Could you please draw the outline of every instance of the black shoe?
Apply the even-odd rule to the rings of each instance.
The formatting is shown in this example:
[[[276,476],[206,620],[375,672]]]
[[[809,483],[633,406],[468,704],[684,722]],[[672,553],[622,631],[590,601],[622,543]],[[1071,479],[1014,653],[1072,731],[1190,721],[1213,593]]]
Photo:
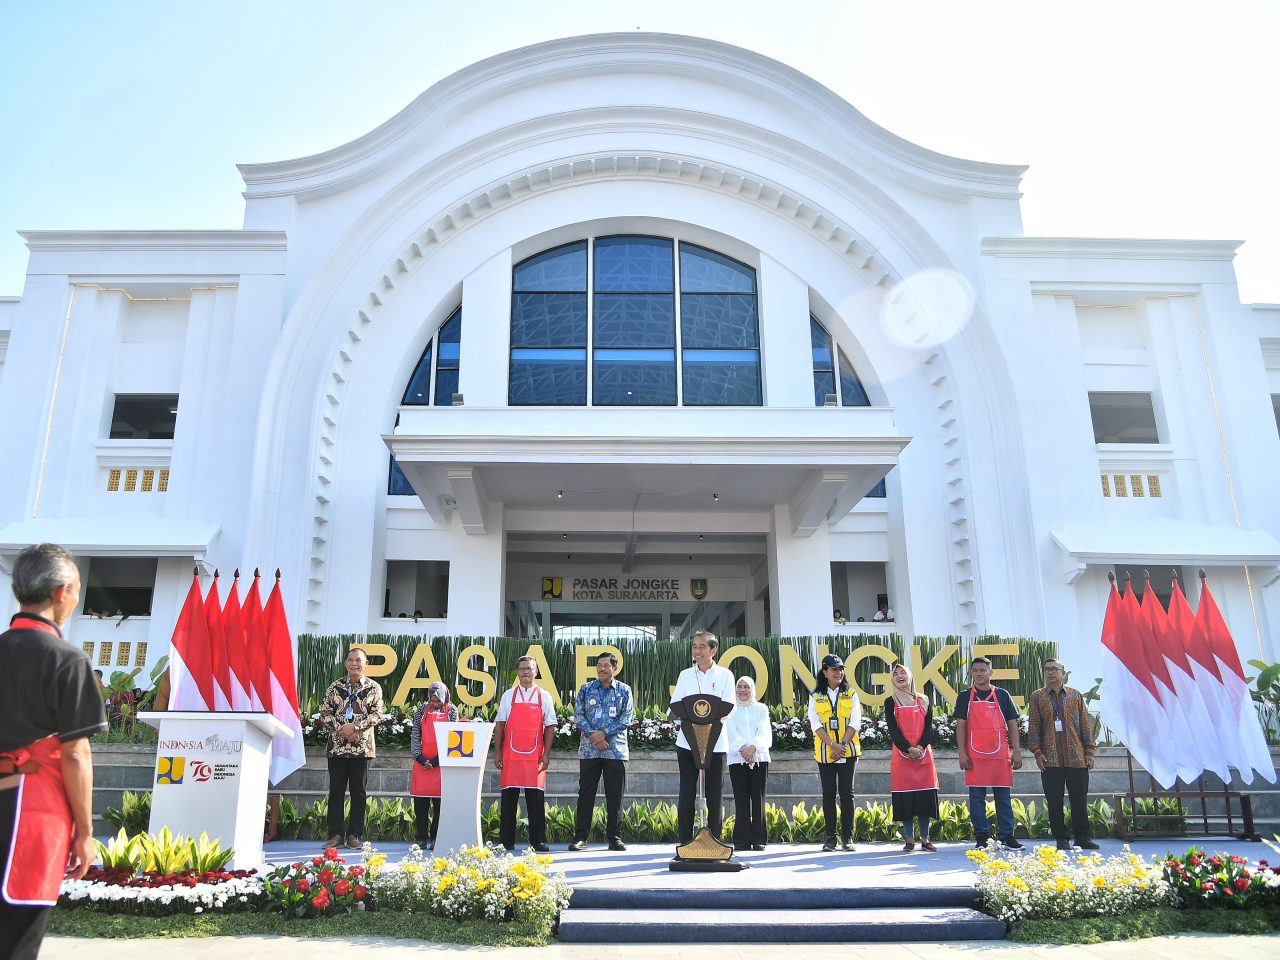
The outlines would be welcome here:
[[[627,847],[625,843],[619,839],[616,839],[609,842],[608,849],[615,852],[623,852],[627,850]]]
[[[748,851],[752,849],[751,846],[752,845],[740,843],[733,843],[733,851]]]
[[[1002,846],[1008,849],[1022,849],[1023,845],[1014,837],[1011,835],[998,838]]]
[[[580,852],[588,849],[588,842],[584,839],[578,839],[568,845],[568,851],[575,852]]]
[[[507,851],[514,851],[515,847],[514,844],[507,844],[505,843],[501,845]]]
[[[837,848],[836,841],[833,839],[829,839],[822,845],[822,852],[835,852]]]
[[[540,853],[550,852],[549,846],[545,843],[537,843],[531,845],[533,850]]]
[[[766,844],[753,844],[750,849],[754,851],[763,852],[766,848]]]
[[[975,836],[975,848],[982,849],[986,847],[990,838],[988,834],[978,833]]]
[[[855,852],[856,848],[852,840],[841,840],[841,847],[844,852]]]
[[[1068,851],[1071,849],[1071,845],[1068,841],[1064,840],[1060,840],[1056,842],[1056,849],[1060,851]]]
[[[1075,841],[1075,846],[1085,850],[1099,850],[1101,846],[1091,839],[1084,839]]]

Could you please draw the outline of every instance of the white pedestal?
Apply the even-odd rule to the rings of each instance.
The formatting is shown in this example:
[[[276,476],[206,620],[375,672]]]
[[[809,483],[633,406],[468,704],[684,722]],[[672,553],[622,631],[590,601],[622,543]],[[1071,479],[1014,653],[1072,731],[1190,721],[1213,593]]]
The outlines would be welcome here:
[[[235,850],[231,868],[248,869],[263,865],[262,840],[272,737],[293,735],[278,719],[266,712],[169,711],[139,713],[139,718],[159,730],[149,829],[153,834],[166,826],[173,833],[197,837],[202,833]]]
[[[434,851],[438,854],[468,846],[482,845],[480,810],[482,781],[493,729],[493,724],[479,722],[460,722],[456,723],[436,723],[434,729],[440,761],[441,783],[441,805],[439,826]]]

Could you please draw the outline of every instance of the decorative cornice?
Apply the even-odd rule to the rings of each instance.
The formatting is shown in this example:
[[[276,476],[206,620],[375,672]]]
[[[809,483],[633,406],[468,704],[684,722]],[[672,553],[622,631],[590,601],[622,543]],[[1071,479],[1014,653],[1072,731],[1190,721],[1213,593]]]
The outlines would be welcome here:
[[[253,230],[159,230],[134,231],[112,230],[18,231],[32,252],[86,251],[107,250],[115,252],[287,252],[287,234],[281,231]]]
[[[981,244],[982,255],[1013,258],[1116,259],[1141,260],[1180,260],[1231,261],[1244,241],[1156,239],[1021,237],[984,237]]]
[[[858,161],[891,169],[894,175],[963,193],[1017,198],[1020,179],[1027,167],[969,161],[933,152],[903,139],[876,125],[837,95],[799,71],[768,58],[731,45],[683,36],[635,33],[588,36],[547,42],[505,53],[469,66],[432,86],[397,115],[358,139],[322,153],[293,160],[238,165],[250,196],[292,195],[331,190],[333,184],[363,181],[425,147],[447,125],[474,112],[482,103],[538,85],[631,71],[705,79],[726,84],[763,102],[775,103],[794,115],[809,115],[825,134],[845,135],[848,150],[863,154]],[[619,104],[618,114],[634,109],[634,105]]]

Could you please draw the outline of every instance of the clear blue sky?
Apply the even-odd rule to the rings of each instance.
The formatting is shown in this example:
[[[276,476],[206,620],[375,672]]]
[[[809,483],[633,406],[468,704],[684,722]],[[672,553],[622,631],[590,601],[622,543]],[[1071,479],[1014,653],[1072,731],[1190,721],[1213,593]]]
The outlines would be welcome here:
[[[0,295],[21,295],[27,257],[18,229],[238,228],[242,222],[241,183],[234,164],[292,158],[326,150],[370,130],[446,75],[478,59],[533,42],[586,33],[642,29],[708,37],[756,50],[812,75],[890,131],[935,150],[971,159],[1032,165],[1024,181],[1023,219],[1027,234],[1246,239],[1236,263],[1245,302],[1280,302],[1280,74],[1276,67],[1280,6],[1275,0],[921,3],[848,0],[671,4],[667,11],[528,0],[309,1],[0,0]]]

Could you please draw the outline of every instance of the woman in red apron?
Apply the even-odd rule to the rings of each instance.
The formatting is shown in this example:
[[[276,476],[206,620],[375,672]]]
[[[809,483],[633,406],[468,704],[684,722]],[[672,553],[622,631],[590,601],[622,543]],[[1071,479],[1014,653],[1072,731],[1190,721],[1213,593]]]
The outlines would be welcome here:
[[[427,702],[419,706],[414,715],[411,728],[410,752],[414,762],[411,770],[410,793],[413,800],[416,825],[416,843],[423,849],[433,849],[439,825],[441,786],[438,751],[434,729],[436,722],[457,722],[458,711],[450,702],[450,695],[444,683],[436,682],[429,685]]]
[[[1021,767],[1016,710],[1008,693],[990,684],[991,664],[985,657],[973,659],[971,666],[972,687],[967,693],[967,711],[963,717],[957,717],[958,754],[968,788],[970,813],[977,845],[983,847],[990,838],[990,827],[986,812],[986,789],[991,788],[997,813],[998,838],[1004,846],[1016,849],[1022,846],[1013,836],[1015,828],[1011,803],[1012,771]]]
[[[904,852],[914,851],[917,841],[923,850],[937,852],[929,837],[931,820],[937,817],[939,785],[931,746],[933,735],[931,703],[917,692],[912,674],[904,664],[896,664],[891,671],[892,693],[886,704],[885,717],[893,747],[891,755],[890,785],[894,819],[902,824],[902,833],[905,839]]]
[[[530,845],[537,851],[547,852],[545,828],[545,803],[546,771],[556,720],[551,698],[534,681],[537,674],[536,662],[530,657],[521,657],[517,662],[518,684],[504,693],[499,709],[494,735],[498,755],[495,759],[500,770],[500,841],[507,850],[514,849],[519,792],[524,789],[528,817]]]

